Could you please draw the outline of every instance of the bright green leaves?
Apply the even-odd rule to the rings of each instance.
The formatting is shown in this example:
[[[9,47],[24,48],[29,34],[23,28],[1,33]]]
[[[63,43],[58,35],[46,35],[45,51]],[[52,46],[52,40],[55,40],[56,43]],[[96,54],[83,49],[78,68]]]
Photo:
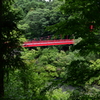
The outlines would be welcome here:
[[[63,92],[61,88],[60,89],[56,89],[52,91],[52,94],[51,92],[47,92],[46,96],[48,99],[49,100],[68,100],[68,99],[70,96],[70,94],[66,92]]]
[[[57,72],[57,68],[56,67],[49,64],[45,66],[45,69],[47,73],[48,71],[48,76],[46,77],[58,77],[59,76]]]
[[[91,61],[92,65],[91,63],[90,68],[91,69],[93,74],[92,77],[87,83],[94,85],[100,85],[100,59],[95,60],[97,61]]]
[[[100,59],[95,60],[97,61],[91,61],[92,63],[92,65],[90,65],[90,68],[95,70],[99,70],[100,68]]]

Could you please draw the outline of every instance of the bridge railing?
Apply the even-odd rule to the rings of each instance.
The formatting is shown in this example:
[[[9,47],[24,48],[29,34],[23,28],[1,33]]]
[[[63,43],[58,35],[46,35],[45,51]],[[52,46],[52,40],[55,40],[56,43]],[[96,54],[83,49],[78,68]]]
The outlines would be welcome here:
[[[27,41],[23,43],[23,47],[28,47],[41,46],[46,46],[55,45],[59,45],[70,44],[74,44],[74,40],[72,39],[73,40],[69,39],[61,39],[59,40],[43,40],[37,41],[33,40],[31,41]]]

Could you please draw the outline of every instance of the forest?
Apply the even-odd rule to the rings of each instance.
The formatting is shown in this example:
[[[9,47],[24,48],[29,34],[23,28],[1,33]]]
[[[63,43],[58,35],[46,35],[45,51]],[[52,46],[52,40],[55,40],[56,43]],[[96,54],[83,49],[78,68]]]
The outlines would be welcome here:
[[[100,36],[100,0],[85,0],[83,1],[77,0],[22,0],[0,0],[0,59],[0,100],[100,100]],[[27,47],[23,47],[22,44],[26,41],[36,40],[35,41],[41,40],[66,39],[74,39],[74,44],[58,45],[49,46]]]

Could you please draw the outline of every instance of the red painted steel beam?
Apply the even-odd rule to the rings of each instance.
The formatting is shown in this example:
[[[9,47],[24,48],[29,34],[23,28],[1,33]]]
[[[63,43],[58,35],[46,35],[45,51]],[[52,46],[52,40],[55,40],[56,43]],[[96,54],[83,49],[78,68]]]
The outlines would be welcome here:
[[[44,46],[57,45],[61,45],[70,44],[74,44],[74,40],[67,39],[64,39],[60,40],[47,40],[35,41],[31,41],[25,42],[23,43],[23,47],[33,47],[40,46]]]

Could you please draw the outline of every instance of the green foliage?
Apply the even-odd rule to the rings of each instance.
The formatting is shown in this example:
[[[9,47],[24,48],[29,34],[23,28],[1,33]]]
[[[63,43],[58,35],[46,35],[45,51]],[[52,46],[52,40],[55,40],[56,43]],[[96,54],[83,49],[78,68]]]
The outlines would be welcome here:
[[[45,37],[49,35],[51,35],[54,33],[50,32],[49,32],[45,30],[47,26],[49,26],[59,22],[61,19],[62,21],[63,16],[61,12],[60,13],[59,9],[57,9],[59,6],[60,5],[63,3],[59,1],[47,2],[43,1],[39,1],[35,0],[37,1],[32,0],[30,1],[26,1],[24,0],[22,4],[22,1],[18,0],[19,1],[16,1],[15,5],[18,9],[22,9],[22,11],[26,14],[22,14],[25,15],[23,19],[23,20],[20,21],[18,27],[19,25],[19,28],[23,30],[25,34],[25,37],[28,39],[38,38],[41,37]]]
[[[77,90],[73,91],[70,95],[70,97],[66,100],[99,100],[100,98],[99,94],[100,92],[97,92],[93,90],[91,93],[86,93],[88,92],[84,93],[86,92],[81,92]]]
[[[79,86],[83,86],[90,76],[89,73],[90,75],[91,71],[89,68],[89,63],[84,60],[76,60],[78,61],[73,61],[68,68],[67,75],[66,83],[68,79],[68,84],[73,85]]]
[[[38,48],[29,50],[24,48],[25,51],[21,53],[23,55],[20,60],[20,55],[19,57],[20,52],[15,54],[11,57],[12,48],[8,47],[14,45],[14,50],[23,50],[17,48],[20,42],[25,40],[24,36],[19,39],[19,35],[16,33],[21,32],[17,29],[16,24],[21,16],[18,16],[18,12],[14,9],[10,8],[9,4],[7,4],[8,8],[4,7],[8,12],[2,14],[3,20],[0,20],[3,24],[2,28],[0,44],[3,49],[1,50],[3,54],[4,60],[4,65],[6,69],[18,67],[21,65],[20,61],[22,58],[26,65],[24,68],[25,69],[15,70],[14,73],[10,72],[9,77],[8,85],[5,79],[5,93],[7,98],[18,100],[93,100],[100,100],[99,92],[100,93],[99,87],[100,83],[100,61],[99,57],[100,43],[99,36],[98,38],[99,33],[100,17],[99,8],[100,8],[98,0],[92,1],[68,0],[62,3],[56,0],[52,2],[39,1],[29,0],[16,0],[14,7],[20,9],[22,14],[25,17],[18,23],[18,28],[25,32],[25,36],[29,39],[51,35],[55,33],[60,34],[64,37],[64,35],[73,35],[74,33],[75,41],[73,52],[66,52],[59,50],[55,47],[42,48]],[[54,89],[64,84],[73,86],[74,90],[72,91],[63,92],[62,89]],[[94,25],[96,27],[91,31],[89,28],[90,25]],[[9,41],[9,46],[4,45],[4,43]],[[61,11],[59,11],[59,6],[61,6]],[[46,31],[46,26],[50,26]],[[53,30],[50,33],[49,30]],[[9,8],[12,10],[7,9]]]
[[[68,99],[70,96],[70,94],[66,92],[62,92],[62,89],[60,88],[58,89],[56,89],[51,92],[47,92],[46,97],[47,95],[48,100],[68,100]]]
[[[74,34],[75,38],[76,39],[80,37],[83,39],[78,43],[78,44],[74,46],[74,50],[76,49],[80,50],[81,54],[84,54],[82,55],[92,52],[99,53],[100,49],[99,42],[100,42],[99,38],[98,34],[99,36],[100,17],[99,19],[100,15],[99,10],[100,7],[99,2],[98,0],[94,1],[86,1],[82,2],[78,0],[75,1],[71,0],[67,0],[61,7],[61,11],[63,12],[64,16],[66,16],[68,17],[64,20],[63,20],[55,25],[53,26],[49,26],[52,28],[48,30],[55,31],[56,31],[57,34],[63,33],[63,35],[70,35]],[[94,25],[94,28],[93,29],[89,29],[90,25]],[[94,17],[95,13],[97,13],[96,16],[95,15]]]
[[[7,81],[5,77],[5,98],[7,98],[9,100],[14,100],[12,99],[17,100],[18,100],[22,99],[23,100],[23,93],[24,95],[23,90],[23,88],[21,86],[22,83],[19,78],[18,73],[19,75],[19,70],[16,70],[13,72],[10,71],[9,75],[8,79],[9,78]],[[4,100],[5,100],[5,99],[4,98]]]
[[[73,52],[69,52],[67,55],[64,51],[60,51],[60,52],[55,48],[46,48],[42,50],[41,48],[37,48],[37,50],[34,49],[30,50],[25,49],[24,53],[23,51],[22,54],[23,55],[22,57],[27,66],[26,67],[26,68],[21,70],[17,70],[14,72],[15,74],[10,73],[10,80],[8,84],[6,84],[6,88],[7,87],[5,90],[6,96],[17,100],[33,100],[31,99],[42,100],[75,100],[77,99],[82,100],[94,98],[96,100],[95,98],[99,98],[99,89],[96,89],[96,87],[94,87],[96,85],[95,81],[97,80],[96,70],[97,72],[96,67],[98,70],[99,64],[99,60],[98,60],[95,62],[91,61],[88,56],[88,60],[91,62],[86,62],[86,58],[80,56],[78,52],[78,51]],[[74,91],[70,91],[64,92],[63,93],[61,89],[55,89],[58,85],[65,83],[68,85],[72,85],[75,86],[76,90]],[[94,83],[93,88],[90,86],[88,85],[93,84],[94,81]],[[96,77],[94,76],[96,78],[92,78],[92,75],[96,75]],[[55,61],[59,56],[59,60]],[[11,84],[13,84],[12,87],[11,86],[10,88]],[[60,80],[57,80],[58,77]],[[99,77],[98,75],[98,79],[99,81]],[[95,93],[93,92],[94,90],[95,92]],[[12,92],[15,91],[14,93]],[[66,58],[66,62],[65,60]],[[95,73],[94,71],[95,69]],[[46,88],[46,92],[45,90]],[[10,93],[9,91],[10,89]],[[41,92],[42,90],[42,94]],[[17,96],[16,94],[17,92]]]
[[[9,73],[9,71],[13,69],[14,70],[16,68],[22,68],[22,65],[24,68],[24,64],[20,56],[22,55],[20,54],[22,53],[18,52],[22,50],[21,43],[20,39],[19,39],[22,34],[22,33],[17,27],[17,23],[20,19],[21,21],[22,15],[21,17],[20,10],[19,12],[16,8],[15,10],[12,5],[13,5],[13,0],[1,0],[0,3],[0,53],[1,51],[0,56],[0,66],[1,64],[0,71],[0,97],[4,97],[4,75]]]
[[[64,4],[61,6],[61,10],[62,12],[66,17],[67,18],[58,23],[52,26],[48,27],[48,30],[52,30],[50,31],[55,32],[58,34],[63,33],[63,35],[73,35],[74,33],[75,39],[77,39],[81,38],[81,40],[75,44],[74,43],[74,48],[73,46],[72,50],[79,50],[78,56],[79,56],[79,59],[74,59],[67,68],[66,77],[64,83],[67,84],[75,86],[81,86],[81,87],[84,91],[86,84],[90,85],[88,84],[97,85],[99,85],[99,60],[97,60],[95,59],[99,58],[100,50],[99,30],[100,24],[100,15],[99,11],[100,7],[99,2],[98,0],[94,1],[85,1],[75,0],[77,1],[71,0],[66,0]],[[79,90],[78,93],[75,91],[76,94],[72,97],[72,100],[76,96],[75,100],[78,99],[78,100],[89,99],[93,98],[96,99],[100,97],[94,98],[97,96],[94,94],[93,93],[91,97],[90,93],[89,95],[84,94],[86,95],[80,94],[79,96]],[[93,29],[89,29],[90,25],[93,25]],[[91,60],[94,60],[92,63],[91,65]],[[95,13],[97,13],[96,16],[95,15],[94,17]],[[96,92],[97,94],[100,92]],[[82,56],[80,56],[81,53]],[[94,59],[93,57],[94,55]],[[87,83],[89,82],[89,84]],[[70,98],[69,100],[71,100]]]
[[[97,61],[91,61],[92,63],[90,66],[90,70],[91,68],[92,72],[94,72],[92,76],[92,78],[90,78],[90,79],[87,83],[94,85],[98,85],[99,87],[100,83],[100,72],[99,74],[100,68],[100,59],[95,60]]]
[[[22,33],[17,27],[17,23],[20,19],[21,21],[21,15],[19,15],[20,13],[18,10],[14,9],[13,8],[11,4],[7,3],[7,1],[4,1],[2,5],[2,12],[1,17],[2,19],[1,22],[0,26],[1,25],[0,29],[1,27],[0,36],[1,36],[0,39],[0,45],[1,55],[0,55],[2,60],[3,60],[4,67],[8,68],[9,66],[9,68],[16,67],[20,66],[21,61],[20,56],[20,52],[16,52],[22,50],[21,47],[20,43],[21,45],[20,39],[19,39],[22,34]]]

